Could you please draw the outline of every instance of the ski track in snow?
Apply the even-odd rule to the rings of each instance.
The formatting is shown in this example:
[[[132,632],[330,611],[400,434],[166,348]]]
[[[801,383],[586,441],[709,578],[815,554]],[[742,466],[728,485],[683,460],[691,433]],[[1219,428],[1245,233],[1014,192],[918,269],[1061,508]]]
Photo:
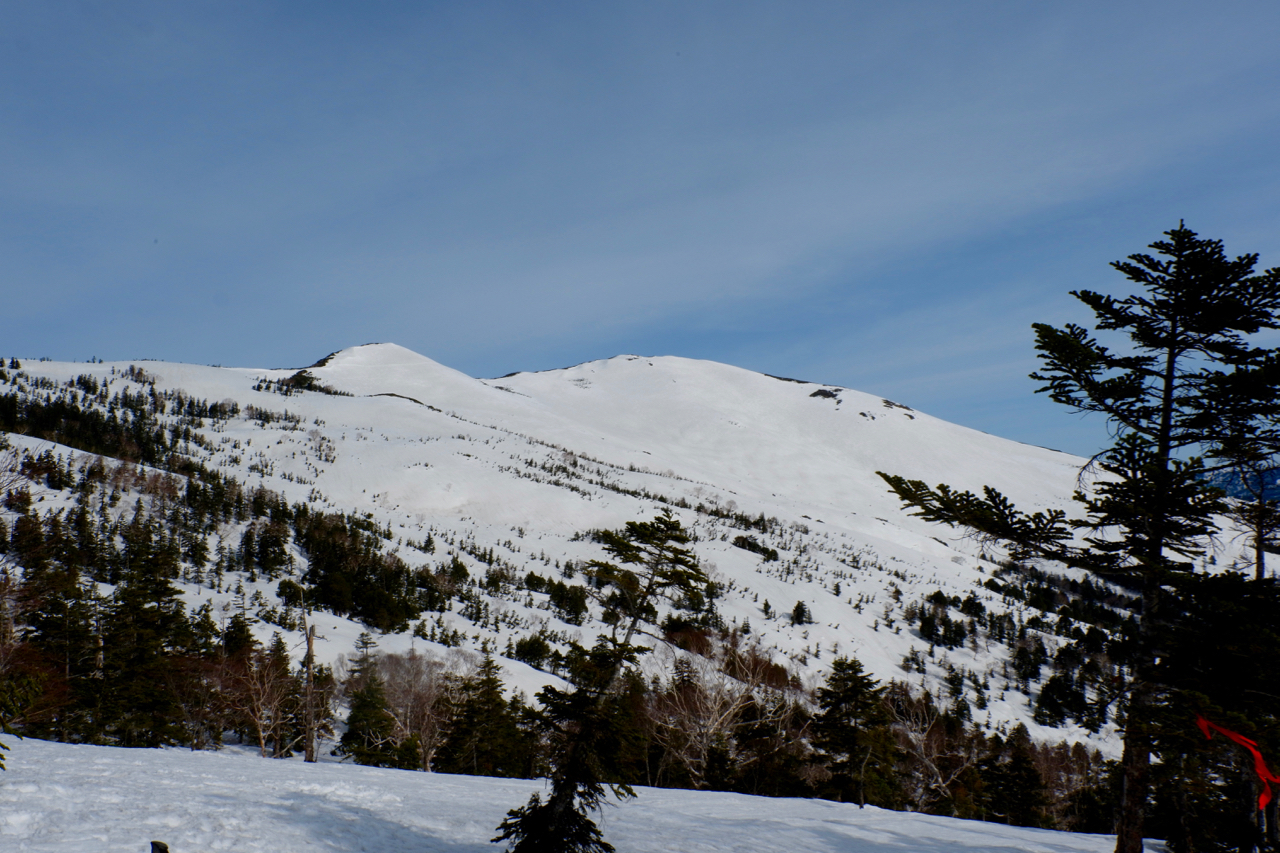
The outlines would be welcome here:
[[[346,853],[494,853],[504,848],[489,841],[506,812],[545,788],[541,781],[491,779],[380,769],[341,764],[264,759],[234,751],[132,750],[9,738],[8,772],[0,773],[0,849],[12,853],[146,853],[150,839],[168,842],[173,853],[332,851]],[[1104,853],[1114,847],[1114,837],[1064,833],[897,812],[818,800],[774,799],[724,793],[637,788],[638,798],[605,809],[600,821],[606,838],[621,853],[965,853]],[[1163,850],[1161,843],[1147,842],[1149,851]]]

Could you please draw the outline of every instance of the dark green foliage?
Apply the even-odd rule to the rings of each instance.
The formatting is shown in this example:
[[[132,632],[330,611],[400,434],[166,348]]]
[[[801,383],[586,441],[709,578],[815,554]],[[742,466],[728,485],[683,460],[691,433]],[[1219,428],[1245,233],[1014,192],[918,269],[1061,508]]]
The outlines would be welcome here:
[[[232,614],[222,634],[222,653],[228,658],[242,658],[252,650],[256,642],[253,636],[248,620],[243,613],[237,612]]]
[[[1075,790],[1066,799],[1062,827],[1075,832],[1099,834],[1114,833],[1119,796],[1120,778],[1118,762],[1110,761],[1098,779],[1091,780],[1092,784],[1088,784]]]
[[[970,617],[980,617],[985,615],[986,611],[985,605],[971,592],[961,604],[960,609],[963,614]]]
[[[889,728],[891,720],[884,698],[884,689],[864,671],[858,659],[841,657],[834,661],[826,682],[817,692],[818,714],[813,718],[813,744],[826,758],[831,776],[824,793],[838,800],[892,807],[899,802],[894,766],[898,751]]]
[[[782,698],[772,700],[752,701],[743,710],[734,729],[731,741],[727,739],[722,754],[728,759],[721,773],[727,779],[722,788],[749,794],[778,797],[809,797],[815,794],[810,774],[813,756],[811,748],[804,741],[804,733],[808,730],[810,718],[805,709]],[[878,795],[868,786],[868,795],[878,804],[888,804],[888,799],[873,799]],[[712,760],[712,772],[707,774],[710,780],[717,776],[716,762]]]
[[[1117,853],[1138,853],[1141,848],[1156,700],[1160,692],[1155,635],[1161,619],[1162,590],[1176,575],[1191,571],[1224,505],[1207,480],[1201,454],[1219,454],[1241,426],[1273,415],[1280,390],[1280,369],[1272,352],[1249,342],[1258,331],[1280,329],[1280,268],[1255,276],[1256,254],[1228,260],[1219,241],[1204,240],[1181,225],[1151,247],[1158,255],[1137,254],[1112,265],[1138,286],[1138,293],[1120,299],[1085,290],[1072,293],[1095,313],[1097,331],[1122,333],[1128,340],[1128,351],[1114,352],[1080,326],[1034,326],[1042,370],[1031,377],[1042,383],[1040,392],[1076,411],[1104,415],[1115,433],[1114,443],[1093,459],[1101,474],[1076,495],[1084,513],[1070,520],[1060,509],[1023,513],[997,491],[986,486],[981,497],[888,474],[880,474],[916,516],[970,530],[987,541],[1003,543],[1014,558],[1043,557],[1123,579],[1142,594],[1141,618],[1125,652],[1131,660]]]
[[[791,612],[790,619],[792,625],[804,625],[812,623],[812,618],[809,610],[806,604],[802,601],[798,601]]]
[[[1051,676],[1044,682],[1037,700],[1034,717],[1035,722],[1048,726],[1055,727],[1061,726],[1071,719],[1081,720],[1086,712],[1085,692],[1075,685],[1068,674],[1056,674]]]
[[[174,542],[138,512],[123,534],[125,545],[123,563],[110,607],[112,613],[104,631],[103,700],[99,708],[98,726],[122,746],[161,746],[179,742],[177,699],[172,690],[174,657],[171,652],[190,646],[192,638],[183,605],[171,581],[178,576],[179,554]]]
[[[984,806],[992,818],[1011,825],[1034,827],[1046,826],[1047,821],[1046,808],[1048,804],[1044,782],[1035,765],[1029,749],[1030,739],[1024,726],[1019,725],[1012,734],[1005,754],[993,756],[982,763],[980,770],[984,784],[983,793]]]
[[[587,590],[581,586],[571,586],[559,581],[551,581],[546,587],[550,602],[557,609],[564,620],[570,624],[581,625],[585,618],[588,610],[587,604],[588,598]]]
[[[573,647],[568,663],[568,679],[574,686],[572,693],[549,687],[538,693],[542,709],[539,717],[549,742],[552,791],[545,803],[536,795],[524,806],[509,812],[495,841],[513,841],[512,853],[612,851],[588,815],[602,804],[607,786],[618,796],[632,796],[630,788],[619,783],[625,774],[624,758],[636,733],[628,724],[627,703],[621,700],[625,671],[643,650],[632,642],[637,631],[650,632],[659,622],[659,603],[705,591],[708,583],[688,545],[691,537],[668,511],[648,522],[628,522],[622,531],[601,531],[595,538],[616,562],[593,560],[587,566],[588,589],[603,608],[611,628],[591,650]]]
[[[22,714],[25,707],[34,700],[38,692],[38,682],[29,675],[7,673],[0,677],[0,732],[7,734],[14,734],[12,726],[13,721]],[[10,748],[4,743],[0,741],[0,770],[5,770],[5,753]]]
[[[61,565],[53,565],[40,570],[26,572],[22,591],[33,600],[41,602],[41,606],[28,614],[25,642],[28,652],[27,663],[43,675],[43,694],[37,704],[42,712],[26,719],[22,729],[33,736],[69,740],[91,739],[92,710],[97,707],[101,681],[101,663],[98,657],[101,620],[105,614],[106,604],[91,586],[81,584],[78,571]]]
[[[182,444],[206,442],[196,430],[207,419],[217,422],[239,415],[236,404],[210,404],[177,391],[156,391],[153,377],[138,369],[125,374],[144,388],[125,387],[112,396],[91,377],[82,376],[63,387],[47,381],[50,393],[43,396],[15,391],[0,396],[0,430],[34,435],[92,453],[139,462],[186,477],[180,555],[199,567],[209,558],[204,536],[218,523],[259,519],[249,528],[234,555],[233,566],[274,578],[288,563],[287,547],[291,538],[307,553],[313,568],[308,580],[314,588],[314,605],[356,618],[381,630],[403,630],[422,609],[444,610],[449,596],[428,572],[414,572],[398,558],[381,554],[382,532],[358,517],[309,513],[304,505],[290,508],[276,495],[261,489],[248,490],[182,453]],[[28,461],[29,472],[53,488],[61,488],[65,470],[43,454]],[[297,421],[296,416],[253,409],[245,413],[264,423]],[[160,416],[179,419],[166,429]],[[115,581],[95,572],[96,579]]]
[[[619,798],[634,796],[629,786],[617,783],[623,773],[621,758],[627,753],[632,730],[626,726],[625,706],[616,695],[606,692],[619,671],[613,648],[603,644],[581,655],[572,667],[573,692],[547,687],[538,694],[542,708],[537,716],[551,737],[552,791],[545,803],[535,794],[527,804],[508,813],[494,841],[514,840],[513,853],[532,851],[613,851],[613,847],[604,841],[589,813],[600,808],[609,789]]]
[[[1280,677],[1268,663],[1280,641],[1280,587],[1275,579],[1251,580],[1237,573],[1219,575],[1199,575],[1179,579],[1176,591],[1177,608],[1169,607],[1159,636],[1163,650],[1158,676],[1169,689],[1161,698],[1152,730],[1155,750],[1162,761],[1152,770],[1156,799],[1153,828],[1169,839],[1172,848],[1202,850],[1233,850],[1253,840],[1256,794],[1252,760],[1245,750],[1219,736],[1207,742],[1194,723],[1196,713],[1255,740],[1272,768],[1280,761],[1280,719],[1273,698],[1280,693]]]
[[[99,463],[75,472],[56,456],[41,456],[25,470],[75,495],[75,507],[41,516],[34,500],[19,514],[6,514],[0,550],[24,555],[21,595],[41,603],[21,615],[24,642],[14,671],[39,685],[14,725],[22,734],[76,741],[146,743],[160,738],[198,748],[214,748],[230,738],[257,743],[264,754],[284,757],[298,748],[303,734],[299,676],[288,671],[280,641],[265,650],[254,640],[255,622],[268,616],[242,595],[239,607],[221,627],[209,606],[173,623],[163,642],[127,659],[99,645],[109,631],[135,630],[134,649],[146,647],[138,620],[112,624],[146,597],[155,598],[154,615],[168,613],[172,580],[180,570],[211,585],[236,570],[267,574],[261,551],[268,527],[279,524],[291,540],[321,518],[302,505],[288,506],[277,495],[218,476],[157,483],[163,493],[154,493],[130,471]],[[613,783],[695,786],[777,796],[861,796],[861,790],[815,787],[830,759],[811,750],[812,722],[792,693],[797,687],[787,670],[734,644],[741,639],[714,625],[715,591],[710,585],[674,588],[652,610],[634,606],[627,597],[648,587],[647,564],[617,560],[605,570],[568,571],[565,582],[526,575],[525,587],[544,594],[555,585],[580,591],[582,608],[622,605],[620,612],[656,615],[663,629],[639,620],[636,630],[670,636],[685,648],[713,656],[725,652],[722,664],[733,677],[746,677],[744,667],[765,666],[759,694],[743,705],[732,723],[708,748],[695,779],[655,736],[652,710],[659,697],[628,664],[614,670],[632,623],[618,618],[600,649],[555,649],[563,641],[552,633],[532,635],[511,648],[567,674],[576,688],[551,702],[534,735],[530,712],[522,703],[501,700],[501,690],[464,688],[433,731],[451,733],[455,743],[440,751],[435,736],[411,734],[380,712],[392,694],[391,680],[380,674],[383,698],[372,679],[379,656],[371,636],[361,639],[347,693],[353,718],[346,745],[358,761],[419,770],[435,749],[435,769],[515,775],[544,773],[550,750],[576,809],[586,801],[578,792]],[[463,562],[453,556],[429,574],[410,573],[420,601],[434,589],[441,610],[452,596],[483,603]],[[208,557],[207,574],[181,564],[215,525],[252,526],[248,547],[234,540]],[[117,680],[138,672],[157,690],[140,691],[136,714],[118,706],[106,669],[118,669]],[[1001,585],[1029,599],[1050,598],[1050,579],[1011,570]],[[374,544],[386,541],[386,531],[358,517],[344,516],[329,528]],[[653,548],[672,528],[646,524],[623,557],[647,552],[661,567],[662,549]],[[869,764],[865,784],[868,802],[893,806],[904,760],[900,754],[889,787],[876,788]],[[283,576],[276,585],[283,603],[293,608],[310,602],[314,590]],[[135,588],[134,598],[97,596],[93,578]],[[317,675],[317,712],[322,730],[329,719],[324,672]],[[488,565],[487,579],[501,568],[485,548],[464,551]],[[939,608],[973,607],[948,596],[930,603]],[[146,585],[131,576],[139,565],[155,569]],[[570,756],[569,743],[578,736],[590,746]],[[147,722],[158,708],[166,721],[162,727]],[[121,519],[107,513],[123,499]],[[1072,602],[1090,595],[1065,589]]]
[[[519,639],[514,644],[511,655],[514,659],[523,661],[536,668],[541,668],[553,652],[553,648],[540,633]]]
[[[617,657],[616,674],[637,650],[630,645],[636,631],[645,631],[658,623],[658,606],[664,600],[678,603],[695,594],[706,598],[711,597],[708,580],[699,567],[695,555],[687,547],[691,537],[668,511],[648,522],[628,522],[623,531],[604,531],[598,538],[604,548],[617,562],[590,561],[587,571],[591,589],[598,591],[596,597],[604,610],[603,617],[613,626],[607,640]]]
[[[1041,668],[1046,661],[1047,653],[1043,643],[1038,636],[1032,639],[1019,643],[1014,650],[1011,660],[1012,668],[1024,691],[1028,688],[1031,683],[1039,680]]]
[[[304,369],[284,379],[278,380],[260,379],[254,386],[254,391],[270,391],[286,396],[307,391],[316,392],[334,396],[353,396],[349,393],[341,391],[320,382],[317,377],[308,370]]]
[[[520,726],[525,710],[519,699],[506,700],[503,695],[503,684],[499,676],[500,669],[492,657],[487,654],[475,676],[465,682],[451,710],[451,721],[433,762],[433,769],[439,772],[500,777],[527,778],[533,769],[534,747],[533,738]]]
[[[141,461],[179,476],[170,476],[101,458],[74,471],[66,457],[47,451],[15,455],[20,484],[3,495],[6,509],[17,513],[0,520],[0,551],[20,567],[20,599],[39,605],[19,611],[21,638],[15,658],[41,688],[19,723],[24,734],[68,740],[140,745],[183,742],[198,746],[217,745],[229,728],[246,736],[258,726],[234,712],[257,672],[258,653],[249,626],[259,616],[292,624],[293,616],[270,608],[259,613],[245,600],[223,634],[208,612],[189,621],[171,583],[182,573],[185,580],[219,586],[229,570],[272,576],[288,571],[288,545],[302,533],[313,532],[312,545],[331,530],[351,548],[331,548],[324,582],[353,590],[343,606],[371,624],[393,629],[424,607],[447,609],[449,586],[377,553],[390,533],[348,515],[329,520],[262,488],[249,489],[192,459],[185,451],[208,442],[197,429],[238,415],[235,404],[209,404],[177,391],[159,391],[146,371],[131,369],[112,383],[84,375],[62,384],[43,377],[13,375],[11,393],[0,394],[0,428],[35,435],[117,459]],[[74,495],[75,507],[39,514],[32,487]],[[210,553],[209,537],[225,525],[248,525],[241,543]],[[266,737],[278,753],[297,735],[286,709]],[[282,580],[289,608],[312,597],[296,580]],[[257,420],[296,423],[289,416],[254,410]],[[97,595],[92,580],[117,586],[107,600]],[[117,520],[123,495],[142,498]]]
[[[26,434],[102,456],[139,462],[176,473],[198,473],[208,478],[214,475],[177,452],[182,442],[198,440],[190,428],[206,419],[227,419],[239,413],[238,407],[207,403],[176,392],[159,393],[153,387],[135,392],[126,387],[108,399],[105,390],[90,392],[95,386],[91,377],[82,377],[66,385],[59,393],[40,396],[13,391],[0,396],[0,431]],[[156,416],[163,413],[179,416],[182,424],[177,434],[171,433],[160,425]],[[94,394],[88,406],[75,398],[75,391]]]
[[[382,554],[379,536],[368,531],[354,517],[330,514],[309,514],[295,522],[296,542],[308,555],[309,565],[306,577],[312,604],[342,615],[350,615],[370,626],[385,631],[403,631],[421,611],[418,583],[433,584],[429,577],[417,575],[398,557]]]
[[[351,757],[358,764],[385,767],[400,767],[397,751],[392,741],[394,721],[388,710],[381,680],[375,671],[365,674],[363,686],[352,695],[350,711],[346,723],[347,729],[340,740],[337,752]]]
[[[277,586],[276,594],[282,605],[289,607],[303,607],[306,603],[306,592],[303,586],[290,579],[284,578]]]
[[[933,645],[939,645],[949,648],[955,648],[963,645],[968,635],[967,629],[963,620],[952,618],[949,611],[950,606],[959,606],[961,602],[958,598],[951,600],[939,590],[933,593],[918,607],[919,619],[919,630],[921,637]]]
[[[247,528],[241,543],[242,559],[247,569],[260,571],[270,578],[274,578],[290,564],[287,549],[289,542],[289,528],[279,520],[264,523],[260,522]]]
[[[539,794],[534,794],[526,805],[511,810],[499,826],[500,831],[492,842],[509,841],[515,843],[509,849],[515,853],[612,853],[615,848],[604,840],[599,828],[588,814],[600,808],[604,798],[604,786],[576,787],[571,794],[558,800],[553,794],[545,804]]]
[[[733,545],[761,556],[764,562],[774,562],[779,559],[779,555],[776,549],[771,548],[761,544],[754,536],[740,535],[731,540]]]

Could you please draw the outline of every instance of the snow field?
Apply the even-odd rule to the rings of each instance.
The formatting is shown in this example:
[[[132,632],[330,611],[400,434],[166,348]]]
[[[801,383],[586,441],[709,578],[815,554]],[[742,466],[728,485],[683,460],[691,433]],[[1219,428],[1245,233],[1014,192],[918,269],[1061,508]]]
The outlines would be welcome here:
[[[429,774],[337,764],[261,759],[242,751],[130,750],[10,738],[9,770],[0,775],[0,848],[8,853],[146,853],[151,839],[165,841],[173,853],[303,853],[495,853],[502,848],[489,842],[506,811],[524,803],[543,782]],[[1113,848],[1113,837],[1062,833],[896,812],[817,800],[771,799],[736,794],[639,788],[637,798],[606,809],[600,821],[606,838],[622,853],[849,853],[1105,853]]]

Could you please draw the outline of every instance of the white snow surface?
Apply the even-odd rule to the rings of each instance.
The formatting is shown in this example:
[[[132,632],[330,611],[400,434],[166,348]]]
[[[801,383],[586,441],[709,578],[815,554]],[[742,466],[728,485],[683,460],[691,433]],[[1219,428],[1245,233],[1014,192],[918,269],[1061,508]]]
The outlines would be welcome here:
[[[0,774],[0,848],[8,853],[147,853],[151,839],[166,842],[173,853],[333,851],[339,853],[493,853],[503,848],[489,842],[504,814],[544,788],[543,782],[443,775],[336,764],[262,759],[231,751],[134,750],[10,739],[9,771]],[[904,813],[817,800],[763,798],[737,794],[639,788],[637,798],[606,809],[600,820],[605,837],[622,853],[910,853],[1001,853],[1104,853],[1115,846],[1112,836],[1071,834]]]
[[[714,515],[676,508],[676,516],[699,537],[694,550],[725,593],[717,606],[727,625],[747,625],[762,650],[814,684],[836,656],[854,655],[875,678],[905,680],[943,697],[948,665],[989,680],[990,706],[973,714],[975,723],[1001,731],[1024,722],[1037,740],[1080,740],[1114,753],[1114,730],[1047,729],[1032,722],[1030,700],[1013,689],[1001,672],[1005,650],[982,642],[928,656],[925,674],[903,671],[904,656],[930,647],[902,617],[903,608],[940,588],[949,596],[976,596],[988,609],[1027,618],[1035,614],[983,587],[997,565],[962,533],[912,518],[874,472],[883,471],[976,491],[993,484],[1025,509],[1067,509],[1084,459],[959,427],[878,397],[847,389],[776,378],[717,363],[672,357],[622,356],[560,370],[477,380],[392,343],[343,349],[309,371],[322,383],[352,396],[254,391],[258,379],[286,379],[299,370],[223,368],[146,361],[90,364],[25,361],[23,372],[64,382],[84,373],[110,385],[109,394],[148,389],[122,374],[134,363],[152,376],[156,388],[293,415],[296,423],[255,421],[247,415],[202,429],[212,451],[191,444],[185,453],[252,486],[261,485],[320,510],[365,515],[393,534],[387,545],[410,565],[434,569],[456,553],[478,580],[487,567],[468,553],[488,549],[516,570],[515,589],[492,597],[488,624],[477,625],[456,612],[423,615],[435,626],[464,634],[463,647],[503,650],[507,642],[539,631],[588,643],[600,626],[596,610],[582,626],[565,623],[541,594],[529,594],[518,585],[526,571],[557,579],[564,565],[604,556],[583,532],[650,518],[676,500],[778,521],[767,535],[741,529]],[[319,612],[317,654],[325,661],[350,652],[362,625]],[[507,684],[530,695],[556,678],[517,661],[502,659]],[[209,601],[226,617],[232,606],[233,578],[221,590],[189,582],[180,586],[190,607]],[[447,651],[408,632],[378,637],[381,650]],[[745,531],[780,553],[776,563],[731,544]],[[210,547],[235,548],[243,531],[230,524],[209,539]],[[274,601],[275,582],[244,580],[245,593]],[[797,601],[806,603],[814,623],[792,626],[788,617]],[[1225,538],[1219,566],[1239,557],[1239,545]],[[430,556],[412,547],[430,533],[438,548]],[[39,452],[49,444],[13,435],[13,443]],[[296,656],[303,646],[300,632],[282,631]],[[1051,656],[1062,639],[1047,631],[1042,634]],[[650,666],[670,665],[669,653],[647,657]],[[254,629],[266,641],[276,627],[260,622]],[[305,555],[295,550],[295,576],[305,571]],[[132,511],[131,496],[116,511]]]

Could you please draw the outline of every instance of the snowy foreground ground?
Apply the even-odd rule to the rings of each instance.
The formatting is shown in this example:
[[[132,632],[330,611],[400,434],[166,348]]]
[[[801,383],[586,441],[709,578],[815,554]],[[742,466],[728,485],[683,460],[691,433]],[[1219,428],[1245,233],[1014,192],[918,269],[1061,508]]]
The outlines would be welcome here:
[[[541,782],[428,774],[325,763],[309,765],[296,761],[274,761],[233,753],[114,749],[5,738],[11,747],[7,772],[0,774],[0,850],[70,853],[148,853],[150,839],[166,841],[174,853],[209,851],[363,851],[390,853],[497,853],[501,848],[488,842],[505,813],[543,787]],[[603,831],[620,853],[724,851],[766,853],[781,851],[878,853],[980,851],[1027,851],[1031,853],[1104,852],[1113,849],[1114,838],[1004,827],[993,824],[908,814],[814,800],[772,799],[722,793],[640,789],[638,798],[606,811]],[[1164,845],[1148,842],[1152,852]]]

